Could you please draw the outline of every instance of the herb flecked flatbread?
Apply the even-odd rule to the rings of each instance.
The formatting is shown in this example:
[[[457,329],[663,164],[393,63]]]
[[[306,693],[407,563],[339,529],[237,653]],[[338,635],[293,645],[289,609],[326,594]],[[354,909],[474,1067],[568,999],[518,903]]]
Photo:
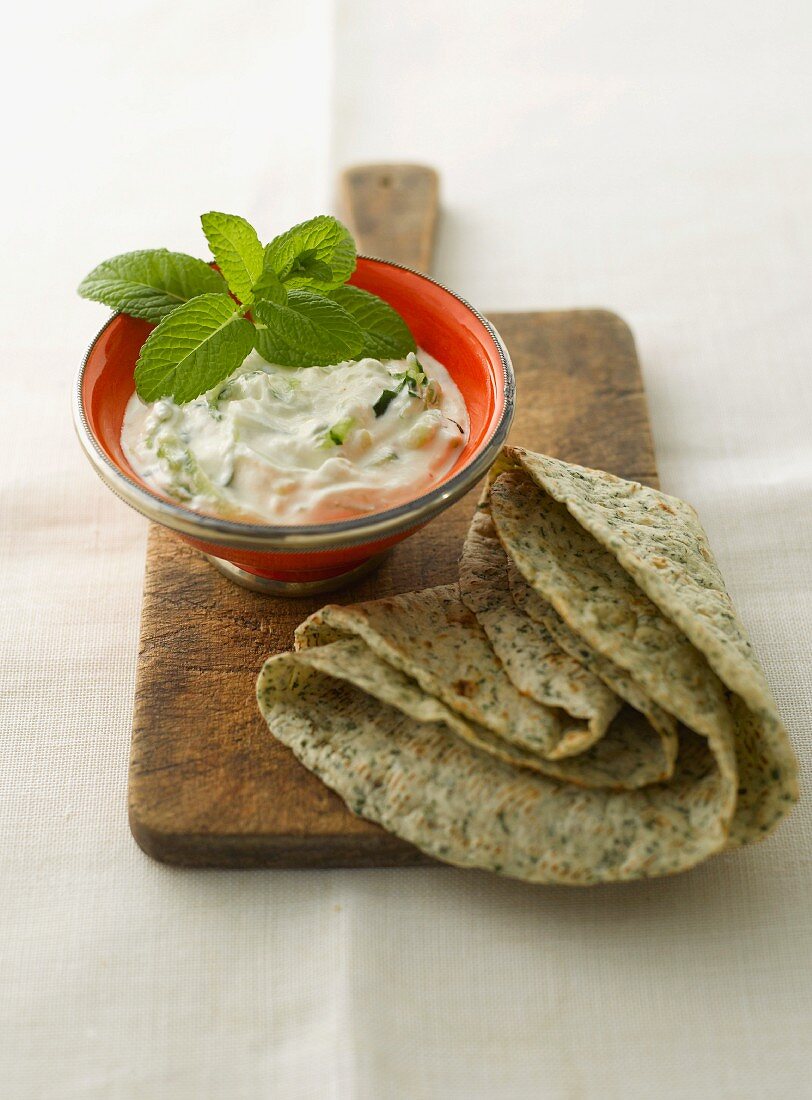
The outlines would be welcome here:
[[[633,793],[583,789],[507,765],[451,735],[444,724],[416,720],[343,680],[335,679],[304,663],[305,652],[273,656],[263,667],[258,684],[259,704],[271,730],[312,771],[343,798],[352,811],[374,821],[438,859],[461,866],[485,869],[533,882],[584,885],[668,874],[688,869],[726,845],[726,831],[716,811],[720,775],[702,738],[690,738],[680,756],[677,771],[667,786],[654,785]]]
[[[607,662],[597,668],[600,657],[588,662],[579,647],[562,643],[555,622],[546,622],[538,608],[551,610],[517,574],[530,597],[536,604],[533,617],[518,605],[511,590],[515,568],[498,539],[490,514],[481,507],[474,515],[463,549],[460,565],[460,591],[462,599],[476,616],[509,677],[520,691],[548,704],[563,706],[571,713],[592,713],[596,737],[608,728],[599,719],[607,715],[616,737],[618,723],[613,720],[624,700],[647,718],[662,740],[656,754],[669,762],[664,778],[671,774],[677,751],[676,721],[651,702],[631,681],[624,682],[624,672]]]
[[[497,658],[518,690],[536,701],[588,719],[590,737],[595,740],[602,736],[622,703],[601,681],[563,651],[542,623],[535,622],[517,608],[511,594],[507,567],[508,559],[496,535],[490,516],[483,510],[474,515],[463,549],[460,565],[460,593],[462,600],[479,621]]]
[[[657,737],[648,723],[630,708],[623,708],[613,720],[606,734],[596,744],[580,755],[551,760],[510,743],[478,723],[465,718],[422,689],[416,681],[377,656],[359,637],[349,635],[323,645],[315,645],[298,651],[302,662],[334,678],[344,680],[419,721],[441,723],[464,741],[508,764],[528,769],[577,786],[613,789],[637,789],[668,778],[673,773],[674,757]],[[310,641],[316,640],[311,632]]]
[[[505,673],[476,618],[460,600],[458,585],[449,585],[377,600],[349,607],[329,605],[314,614],[296,630],[296,647],[301,648],[351,634],[361,637],[375,654],[416,680],[424,691],[442,700],[449,707],[523,749],[555,760],[584,750],[595,740],[587,720],[541,703],[520,693]]]
[[[541,598],[527,583],[511,559],[507,557],[510,588],[515,604],[532,619],[543,624],[561,648],[604,682],[609,689],[635,709],[646,716],[650,723],[671,746],[671,751],[676,754],[678,724],[675,718],[660,707],[646,694],[627,672],[594,650],[562,620],[553,607]]]
[[[349,807],[441,860],[543,883],[590,884],[664,875],[687,869],[716,852],[759,839],[779,823],[797,797],[796,763],[764,678],[731,603],[695,513],[686,504],[649,488],[519,449],[505,448],[492,471],[463,550],[459,584],[349,606],[327,605],[296,631],[296,651],[268,659],[258,679],[258,702],[272,732],[348,803]]]
[[[519,449],[505,449],[505,462],[515,468],[497,476],[491,487],[490,503],[495,525],[506,550],[528,582],[589,645],[627,671],[657,704],[695,731],[707,737],[723,772],[736,779],[737,793],[729,843],[733,846],[764,836],[785,816],[797,798],[797,763],[761,670],[727,593],[695,511],[685,503],[651,488]]]

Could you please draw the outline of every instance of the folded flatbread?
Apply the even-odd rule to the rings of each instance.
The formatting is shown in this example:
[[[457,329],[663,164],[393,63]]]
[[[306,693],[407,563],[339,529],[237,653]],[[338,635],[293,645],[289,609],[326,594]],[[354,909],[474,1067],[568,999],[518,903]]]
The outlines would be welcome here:
[[[346,607],[329,604],[296,631],[296,651],[268,659],[258,680],[258,702],[271,730],[348,803],[349,807],[444,861],[541,882],[588,884],[668,874],[687,869],[716,852],[766,836],[797,799],[796,763],[766,683],[730,601],[694,511],[680,501],[643,486],[519,449],[505,449],[494,469],[468,535],[460,568],[460,583]]]
[[[524,579],[593,650],[625,671],[654,702],[688,728],[705,737],[730,788],[729,847],[765,836],[787,813],[797,798],[797,765],[770,691],[728,594],[695,511],[684,502],[642,485],[517,448],[506,450],[492,476],[489,504],[499,538]],[[729,804],[719,814],[728,817]]]
[[[448,585],[345,607],[330,604],[313,615],[295,631],[296,648],[322,644],[341,636],[356,634],[384,661],[416,679],[422,688],[464,716],[489,729],[510,743],[553,760],[585,750],[605,732],[609,722],[619,708],[600,683],[595,686],[601,696],[590,706],[582,705],[576,715],[559,704],[549,705],[521,693],[506,674],[476,618],[461,601],[458,585]]]
[[[259,704],[272,732],[292,749],[301,762],[338,793],[353,812],[371,819],[440,860],[461,866],[481,868],[535,882],[583,885],[674,873],[692,866],[724,845],[725,832],[715,808],[720,776],[702,738],[688,742],[668,786],[656,785],[638,791],[617,793],[562,783],[506,764],[451,734],[444,723],[416,720],[346,681],[321,672],[308,662],[309,651],[273,656],[264,666],[258,682]]]
[[[524,580],[500,543],[485,498],[485,503],[474,515],[463,549],[460,565],[460,590],[462,599],[478,619],[507,674],[521,692],[546,701],[557,698],[573,713],[581,698],[589,701],[607,699],[615,714],[624,700],[646,717],[661,739],[660,753],[668,763],[664,779],[672,773],[678,745],[676,720],[654,704],[622,670],[593,653],[589,661],[577,636],[565,637],[566,626]],[[524,599],[514,597],[515,588]]]
[[[613,706],[614,717],[603,736],[579,755],[551,758],[511,738],[517,714],[528,723],[540,709],[543,723],[549,721],[546,708],[528,708],[491,655],[485,671],[471,662],[483,656],[477,648],[467,652],[471,636],[481,638],[475,622],[460,602],[456,586],[445,586],[345,608],[330,604],[306,620],[296,631],[297,657],[337,679],[343,679],[418,720],[441,722],[466,742],[508,764],[523,767],[577,786],[632,790],[666,779],[673,773],[674,757],[644,718],[629,707]],[[423,613],[434,623],[434,632],[426,643],[433,660],[421,663],[421,646],[393,648],[392,638],[400,638]],[[456,632],[461,622],[466,630],[462,638]],[[462,672],[468,679],[454,679]],[[446,629],[450,619],[456,628]]]

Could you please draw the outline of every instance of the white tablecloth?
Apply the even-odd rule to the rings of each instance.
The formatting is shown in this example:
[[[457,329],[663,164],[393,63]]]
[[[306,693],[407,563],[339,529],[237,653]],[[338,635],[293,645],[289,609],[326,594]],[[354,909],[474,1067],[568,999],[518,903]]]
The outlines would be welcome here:
[[[698,506],[734,596],[759,651],[808,776],[812,728],[811,559],[812,198],[810,12],[807,1],[652,4],[648,0],[508,3],[251,0],[234,8],[208,0],[18,5],[7,14],[0,46],[3,133],[0,610],[0,1093],[11,1100],[144,1098],[511,1098],[792,1097],[812,1094],[812,875],[808,800],[770,841],[672,880],[584,891],[536,888],[455,870],[197,873],[150,863],[127,832],[124,797],[146,526],[96,481],[73,439],[67,398],[74,370],[105,311],[74,296],[77,280],[100,259],[131,248],[162,245],[202,253],[197,214],[211,208],[244,212],[267,235],[332,204],[335,172],[348,162],[381,158],[425,160],[442,171],[444,207],[436,273],[482,308],[609,306],[627,317],[638,337],[663,485]]]

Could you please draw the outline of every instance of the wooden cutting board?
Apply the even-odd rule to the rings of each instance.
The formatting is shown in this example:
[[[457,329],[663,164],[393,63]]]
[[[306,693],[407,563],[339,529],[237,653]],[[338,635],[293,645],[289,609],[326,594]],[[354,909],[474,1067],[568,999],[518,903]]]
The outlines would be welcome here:
[[[199,554],[164,529],[153,525],[148,541],[129,778],[129,820],[136,842],[151,857],[174,864],[220,867],[313,867],[411,865],[429,861],[416,849],[348,811],[340,799],[297,762],[290,751],[271,736],[257,710],[254,691],[257,674],[266,656],[291,648],[294,627],[325,602],[352,602],[455,581],[460,550],[479,489],[474,490],[430,525],[395,548],[377,573],[330,597],[291,600],[249,593],[226,580]],[[509,348],[516,372],[518,401],[511,441],[564,459],[606,469],[654,485],[657,479],[645,399],[632,334],[619,316],[603,310],[488,314]],[[429,168],[385,165],[352,169],[343,176],[345,215],[355,231],[360,251],[429,270],[437,211],[437,177]]]

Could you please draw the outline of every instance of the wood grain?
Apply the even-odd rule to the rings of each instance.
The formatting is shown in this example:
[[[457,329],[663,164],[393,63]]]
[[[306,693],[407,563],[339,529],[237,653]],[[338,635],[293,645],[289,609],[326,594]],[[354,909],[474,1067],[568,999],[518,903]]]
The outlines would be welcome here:
[[[153,527],[149,542],[138,666],[129,787],[130,824],[136,840],[147,853],[160,860],[187,865],[231,867],[304,867],[402,865],[424,862],[423,855],[373,824],[352,816],[338,797],[307,771],[268,732],[253,698],[256,677],[265,656],[291,647],[293,628],[325,600],[287,600],[256,595],[233,586],[196,553],[162,528]],[[511,442],[652,483],[656,481],[653,450],[634,342],[625,323],[603,310],[578,312],[491,314],[513,357],[519,397]],[[455,581],[461,543],[474,506],[477,489],[419,533],[397,546],[378,573],[332,599],[349,602]]]
[[[429,167],[411,164],[359,165],[346,170],[340,180],[342,213],[352,230],[361,253],[394,261],[428,274],[431,267],[439,204],[439,181],[437,173]]]

